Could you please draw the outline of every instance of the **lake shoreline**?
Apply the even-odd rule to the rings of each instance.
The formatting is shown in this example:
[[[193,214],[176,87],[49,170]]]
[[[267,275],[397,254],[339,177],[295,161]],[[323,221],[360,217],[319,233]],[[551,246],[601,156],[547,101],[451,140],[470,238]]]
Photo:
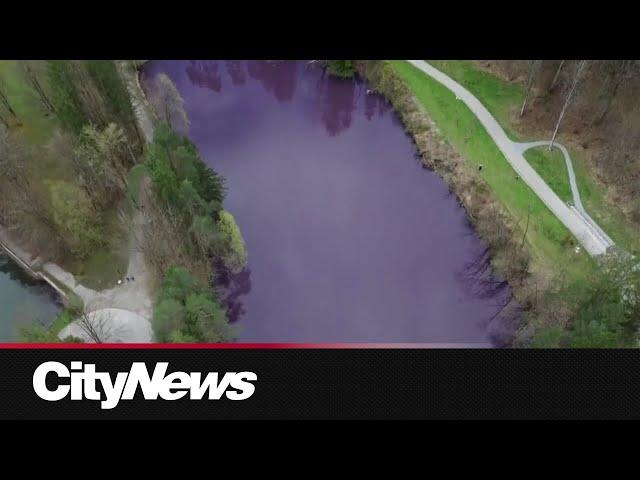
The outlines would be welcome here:
[[[69,294],[62,288],[39,267],[41,264],[39,257],[34,259],[32,255],[15,245],[9,237],[6,228],[0,225],[0,248],[12,262],[24,271],[28,276],[37,281],[42,281],[49,285],[59,296],[62,304],[66,307],[70,304]]]
[[[498,348],[506,344],[494,318],[510,309],[496,311],[508,297],[497,291],[510,286],[492,274],[488,266],[486,242],[479,238],[457,200],[449,197],[450,188],[438,174],[421,171],[420,163],[410,161],[419,154],[407,136],[389,102],[380,95],[369,95],[372,83],[332,79],[318,67],[306,68],[308,61],[295,64],[237,62],[195,61],[146,64],[142,80],[161,72],[169,75],[185,98],[194,140],[214,168],[232,182],[229,204],[246,235],[253,287],[244,302],[249,313],[240,319],[240,326],[252,329],[241,341],[264,339],[277,341],[279,325],[285,338],[332,338],[344,332],[345,338],[399,338],[419,342],[438,331],[433,338],[446,339],[445,331],[460,337],[464,322],[490,324],[491,340]],[[486,277],[490,288],[480,293],[480,297],[465,293],[454,278],[467,262],[475,264],[467,276]],[[289,220],[271,224],[272,234],[263,235],[256,219],[269,218],[275,210]],[[497,306],[485,304],[483,313],[467,306],[492,296],[491,290],[501,297]],[[316,228],[336,235],[320,243],[305,242]],[[296,276],[298,261],[317,273],[301,278],[304,284],[290,280]],[[274,297],[290,298],[291,308],[283,309],[268,302]],[[322,308],[300,301],[324,291],[329,293],[317,303]],[[401,323],[391,329],[380,317],[383,310]],[[357,323],[360,333],[335,324],[341,318]],[[225,122],[218,115],[207,116],[206,104],[225,111]],[[253,163],[250,176],[239,172],[246,159],[261,159]],[[382,268],[365,255],[384,251]],[[357,274],[361,281],[340,287],[340,279]],[[373,204],[389,210],[389,215],[369,215]],[[363,236],[369,239],[366,250],[348,240]],[[397,189],[399,180],[405,185],[384,197],[376,193],[388,187]],[[252,126],[252,142],[241,141],[248,124]],[[308,228],[296,226],[312,214],[316,220]],[[328,300],[342,308],[335,313],[325,309]],[[396,165],[388,160],[396,155],[409,160]],[[283,257],[279,246],[288,244],[293,250]],[[366,166],[359,176],[354,170],[361,160]],[[280,136],[285,132],[298,132],[293,140]],[[309,320],[319,312],[325,312],[321,322]],[[283,192],[280,203],[268,190]],[[449,215],[434,206],[443,200]],[[450,252],[433,258],[427,251]],[[362,117],[362,123],[351,120],[351,112]],[[398,240],[406,245],[404,250],[393,249]],[[257,200],[249,203],[245,193],[252,192]],[[400,241],[392,233],[408,231]],[[313,187],[302,196],[300,185]],[[307,158],[311,164],[298,164],[297,158]],[[330,330],[313,331],[320,323]],[[379,278],[394,285],[387,290]],[[263,258],[250,253],[269,251]],[[233,88],[248,88],[240,93],[232,93]],[[422,224],[418,232],[408,226]],[[290,154],[293,147],[301,148],[297,154]],[[369,135],[373,142],[362,141]],[[290,180],[281,180],[286,172]]]
[[[519,331],[525,326],[521,315],[535,305],[533,298],[544,293],[542,287],[538,292],[538,283],[528,271],[530,253],[524,249],[511,217],[471,167],[447,142],[416,96],[390,65],[379,60],[354,61],[358,74],[389,101],[400,117],[406,131],[411,137],[420,154],[420,159],[425,167],[433,170],[445,181],[457,198],[473,228],[489,246],[489,261],[494,271],[508,282],[515,300],[504,308],[513,310],[513,314],[507,314],[502,330],[509,332],[502,340],[503,346],[512,347],[517,341]],[[525,269],[513,269],[514,263],[523,265]]]

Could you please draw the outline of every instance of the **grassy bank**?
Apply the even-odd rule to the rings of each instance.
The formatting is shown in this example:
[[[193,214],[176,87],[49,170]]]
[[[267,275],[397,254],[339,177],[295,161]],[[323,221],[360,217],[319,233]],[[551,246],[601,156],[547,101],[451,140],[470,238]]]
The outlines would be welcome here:
[[[564,157],[561,151],[555,148],[550,152],[547,147],[536,147],[526,151],[523,156],[554,192],[565,202],[573,202],[573,197],[570,186],[568,173]]]
[[[405,61],[391,61],[393,68],[407,84],[431,117],[442,134],[472,167],[482,164],[483,168],[478,174],[489,187],[497,199],[514,220],[518,230],[528,245],[532,255],[532,270],[545,276],[561,271],[563,275],[576,278],[586,275],[596,266],[585,252],[575,253],[573,246],[575,241],[569,232],[527,185],[517,178],[514,171],[473,113],[446,88]],[[515,91],[505,89],[506,93],[492,102],[492,108],[499,110],[503,119],[508,115],[509,104],[520,98]],[[490,97],[490,89],[496,86],[489,82],[486,75],[468,75],[486,99]]]
[[[521,285],[510,283],[516,295],[526,299],[524,320],[511,344],[538,347],[604,348],[623,347],[637,347],[639,303],[630,302],[625,292],[640,289],[640,272],[636,271],[634,261],[627,261],[625,256],[610,258],[606,268],[599,268],[584,252],[576,253],[574,247],[576,241],[523,183],[513,179],[515,173],[472,113],[443,86],[406,62],[389,62],[410,88],[442,134],[453,146],[471,169],[481,163],[486,167],[475,172],[490,189],[488,200],[496,199],[517,223],[518,234],[523,232],[522,218],[525,212],[534,223],[523,227],[531,254],[532,272]],[[482,72],[473,73],[474,64],[468,62],[444,62],[438,65],[480,97],[516,140],[531,140],[514,132],[523,132],[519,117],[518,95],[502,94],[508,90],[507,83]],[[616,205],[606,204],[604,191],[590,171],[581,155],[570,148],[578,185],[585,208],[619,245],[632,253],[636,252],[640,237],[625,220],[622,212]],[[527,158],[557,193],[566,201],[571,198],[566,166],[560,152],[549,152],[543,148],[528,152]],[[505,246],[491,238],[493,231],[485,227],[491,221],[473,221],[478,231],[499,255]],[[469,189],[458,178],[443,176],[459,194]],[[498,90],[495,97],[491,99],[491,88]],[[621,288],[620,279],[624,279],[625,288]]]
[[[527,128],[526,122],[520,120],[519,114],[524,96],[524,90],[521,86],[513,84],[482,70],[473,61],[457,60],[429,60],[429,62],[465,87],[476,96],[494,116],[512,139],[518,141],[542,140],[533,128]],[[585,208],[589,213],[616,243],[629,252],[636,254],[640,252],[640,233],[626,220],[623,212],[618,206],[607,201],[605,189],[598,181],[581,154],[569,145],[565,145],[571,156],[581,197]],[[536,148],[525,153],[525,157],[548,184],[564,200],[571,200],[570,188],[564,159],[559,151],[550,152],[543,148]]]
[[[520,134],[512,124],[511,119],[518,114],[525,96],[525,91],[521,86],[508,83],[495,76],[476,68],[472,61],[465,60],[429,60],[429,63],[448,75],[473,93],[494,116],[512,140],[521,140]]]
[[[599,185],[587,168],[581,155],[574,151],[571,154],[579,192],[581,199],[586,210],[617,244],[625,250],[635,255],[640,254],[640,235],[627,221],[622,211],[616,206],[609,203],[606,199],[604,189]],[[555,192],[564,200],[573,201],[564,158],[560,151],[555,149],[550,153],[546,147],[538,147],[525,152],[524,156]]]

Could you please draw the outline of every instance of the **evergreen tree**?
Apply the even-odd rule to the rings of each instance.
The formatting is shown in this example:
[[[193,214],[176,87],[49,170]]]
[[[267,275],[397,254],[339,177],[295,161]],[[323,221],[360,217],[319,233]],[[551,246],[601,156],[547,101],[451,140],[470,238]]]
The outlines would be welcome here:
[[[117,122],[129,126],[129,130],[137,135],[137,128],[135,122],[135,117],[129,95],[125,85],[118,73],[114,62],[110,60],[90,60],[85,63],[90,76],[101,94],[105,99]]]
[[[328,72],[332,75],[342,78],[352,78],[355,74],[355,68],[351,60],[327,60],[327,66]]]
[[[57,114],[58,118],[64,127],[69,129],[76,133],[80,133],[84,124],[88,123],[75,91],[72,79],[70,62],[66,60],[48,61],[47,68],[47,72],[49,84],[52,91],[52,102]]]

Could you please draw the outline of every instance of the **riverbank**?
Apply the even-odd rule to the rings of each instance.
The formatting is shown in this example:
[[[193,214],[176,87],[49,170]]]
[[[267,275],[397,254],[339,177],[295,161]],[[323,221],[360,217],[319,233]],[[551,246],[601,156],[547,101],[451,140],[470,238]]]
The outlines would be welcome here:
[[[305,61],[157,61],[144,68],[143,86],[165,73],[176,85],[191,121],[190,135],[207,164],[222,176],[230,187],[224,205],[236,218],[246,242],[250,270],[243,274],[231,294],[239,341],[339,341],[476,343],[486,345],[487,338],[503,346],[504,342],[494,335],[497,325],[493,320],[510,294],[506,283],[492,276],[485,259],[486,245],[473,230],[465,213],[440,177],[414,161],[415,149],[386,100],[360,79],[340,79]],[[494,281],[487,290],[483,280]]]
[[[530,99],[524,115],[519,115],[525,94],[525,87],[518,82],[506,79],[493,69],[487,69],[484,61],[444,61],[428,61],[458,82],[478,97],[514,141],[527,142],[533,139],[550,139],[554,127],[544,126],[534,114],[541,114],[542,107],[532,105],[541,98]],[[621,248],[635,255],[640,254],[640,237],[638,229],[625,215],[624,209],[628,207],[630,203],[615,197],[611,192],[611,185],[604,184],[600,179],[601,175],[592,157],[598,151],[596,143],[587,149],[571,130],[566,126],[560,130],[558,141],[563,144],[571,158],[577,185],[584,208],[589,214],[612,239]],[[525,157],[550,186],[555,187],[560,195],[571,201],[570,180],[560,151],[549,152],[545,147],[525,152]],[[593,130],[594,135],[599,131],[599,127]]]
[[[525,225],[527,218],[520,216],[518,221],[514,220],[514,216],[497,197],[480,173],[478,165],[463,157],[428,113],[415,92],[389,61],[357,61],[356,66],[359,74],[368,81],[372,88],[384,95],[391,103],[403,122],[406,130],[412,137],[424,166],[434,170],[445,180],[467,213],[470,222],[489,246],[488,259],[496,273],[504,278],[510,285],[516,302],[511,302],[504,310],[505,322],[512,323],[505,328],[505,343],[512,343],[519,328],[519,311],[535,309],[537,301],[550,284],[551,276],[544,269],[531,269],[532,256],[529,245],[522,233],[527,233]]]
[[[29,274],[0,247],[0,342],[16,342],[21,340],[21,328],[32,328],[32,324],[40,326],[44,329],[51,326],[64,310],[62,298],[49,284]]]

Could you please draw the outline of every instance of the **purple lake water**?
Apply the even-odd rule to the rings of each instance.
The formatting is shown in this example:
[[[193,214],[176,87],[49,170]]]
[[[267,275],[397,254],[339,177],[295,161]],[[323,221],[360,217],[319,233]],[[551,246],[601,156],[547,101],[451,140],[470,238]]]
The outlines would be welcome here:
[[[510,294],[506,285],[490,294],[479,294],[469,276],[469,265],[484,258],[485,246],[468,223],[465,213],[440,177],[420,165],[415,147],[388,103],[380,95],[368,93],[364,81],[330,78],[322,68],[299,61],[153,61],[145,66],[142,85],[147,85],[156,74],[167,73],[182,94],[191,124],[188,132],[207,164],[225,177],[228,191],[224,207],[234,215],[246,241],[249,258],[238,320],[240,342],[401,342],[478,344],[488,342],[487,325]]]

